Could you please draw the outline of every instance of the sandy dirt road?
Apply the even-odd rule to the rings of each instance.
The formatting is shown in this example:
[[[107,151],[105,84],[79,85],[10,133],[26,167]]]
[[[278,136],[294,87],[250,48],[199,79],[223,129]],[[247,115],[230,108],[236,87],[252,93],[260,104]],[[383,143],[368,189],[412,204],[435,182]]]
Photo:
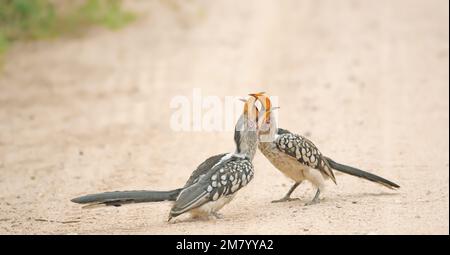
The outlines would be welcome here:
[[[94,29],[82,38],[69,38],[18,45],[9,53],[0,78],[0,234],[92,234],[96,233],[157,234],[449,234],[449,67],[448,0],[349,1],[189,1],[189,5],[170,1],[127,1],[127,7],[141,12],[141,18],[121,31]],[[176,224],[167,224],[170,203],[139,204],[124,207],[83,210],[68,200],[82,194],[112,190],[141,189],[170,189],[182,185],[195,167],[210,155],[233,150],[232,132],[173,132],[168,125],[172,113],[168,103],[176,95],[190,96],[194,87],[200,88],[204,95],[244,95],[250,92],[264,91],[279,97],[280,126],[308,136],[326,154],[341,162],[367,169],[399,183],[403,187],[397,192],[337,173],[338,186],[328,182],[321,204],[306,207],[302,204],[314,195],[310,184],[303,185],[293,194],[303,200],[276,204],[269,203],[285,194],[291,183],[259,153],[254,160],[257,176],[222,212],[224,219],[208,221],[182,220]]]

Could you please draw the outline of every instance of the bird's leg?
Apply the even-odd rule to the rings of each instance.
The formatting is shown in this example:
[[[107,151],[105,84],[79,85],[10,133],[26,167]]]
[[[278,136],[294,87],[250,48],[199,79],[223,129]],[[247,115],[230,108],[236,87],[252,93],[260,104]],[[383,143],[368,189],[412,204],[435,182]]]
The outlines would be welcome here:
[[[317,188],[317,191],[313,199],[309,202],[304,205],[306,206],[311,205],[319,203],[320,188]]]
[[[211,215],[215,217],[217,219],[223,219],[223,215],[222,215],[217,212],[212,212]]]
[[[283,202],[287,201],[298,200],[298,198],[291,198],[290,196],[293,192],[301,183],[301,180],[300,182],[296,182],[290,189],[287,193],[283,198],[277,200],[273,200],[272,203]]]

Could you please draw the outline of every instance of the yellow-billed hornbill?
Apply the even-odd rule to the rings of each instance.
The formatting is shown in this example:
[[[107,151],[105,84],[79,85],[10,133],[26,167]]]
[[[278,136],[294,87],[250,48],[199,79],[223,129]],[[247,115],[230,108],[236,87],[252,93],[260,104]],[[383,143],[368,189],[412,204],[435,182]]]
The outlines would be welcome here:
[[[124,204],[148,202],[169,201],[173,201],[173,205],[170,211],[169,220],[182,214],[188,212],[194,217],[202,217],[212,215],[218,217],[217,211],[232,200],[238,191],[252,180],[254,173],[252,161],[256,152],[258,144],[258,118],[259,112],[254,104],[256,100],[253,96],[246,101],[244,109],[235,127],[234,138],[236,148],[234,152],[221,154],[210,157],[200,164],[197,168],[191,175],[184,186],[180,188],[168,191],[119,191],[94,194],[78,197],[71,200],[73,202],[88,205],[84,207],[94,207],[99,205],[114,206],[120,206]]]
[[[261,115],[259,127],[259,149],[264,156],[280,171],[286,176],[294,181],[294,184],[283,198],[271,202],[279,202],[293,200],[289,197],[295,189],[301,184],[303,180],[307,180],[313,184],[317,189],[315,197],[305,205],[313,204],[319,202],[320,191],[324,189],[324,180],[331,179],[336,185],[336,179],[332,171],[335,170],[380,184],[388,188],[393,189],[399,188],[400,186],[379,176],[370,173],[353,167],[338,163],[328,157],[324,156],[314,144],[309,140],[301,135],[295,134],[287,130],[277,127],[276,120],[271,106],[271,102],[268,96],[262,92],[260,93],[249,94],[259,100],[262,106]]]

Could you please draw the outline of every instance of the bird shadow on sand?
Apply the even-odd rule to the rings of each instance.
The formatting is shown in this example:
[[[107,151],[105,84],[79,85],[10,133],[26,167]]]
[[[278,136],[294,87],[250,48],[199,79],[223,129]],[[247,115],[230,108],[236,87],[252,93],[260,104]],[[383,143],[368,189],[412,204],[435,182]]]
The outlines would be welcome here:
[[[368,192],[362,192],[364,193],[359,193],[340,195],[335,196],[337,197],[333,197],[331,198],[327,197],[322,201],[325,202],[339,202],[352,201],[352,203],[358,203],[359,201],[363,202],[364,198],[373,197],[392,197],[401,196],[401,193],[383,192],[374,193]]]
[[[320,198],[320,202],[316,204],[308,205],[304,205],[304,204],[310,201],[313,197],[308,197],[304,195],[300,197],[294,198],[290,201],[283,202],[279,203],[271,203],[274,204],[287,204],[291,205],[294,204],[299,203],[303,204],[304,206],[309,207],[313,207],[319,205],[325,205],[329,203],[331,204],[334,202],[346,202],[350,201],[353,203],[358,203],[359,201],[363,202],[364,198],[371,197],[391,197],[400,196],[402,193],[396,193],[384,192],[374,193],[365,192],[361,193],[347,194],[341,195],[339,194],[334,197],[326,197]]]
[[[222,219],[221,217],[217,218],[218,217],[208,216],[201,217],[197,216],[193,216],[187,215],[187,216],[180,218],[176,218],[166,222],[169,224],[179,224],[179,225],[184,223],[186,224],[193,223],[212,222],[221,221]]]
[[[342,195],[339,195],[338,198],[354,198],[371,197],[378,197],[391,196],[395,196],[402,195],[399,193],[386,192],[372,193],[368,192],[364,192],[362,193],[358,193]]]

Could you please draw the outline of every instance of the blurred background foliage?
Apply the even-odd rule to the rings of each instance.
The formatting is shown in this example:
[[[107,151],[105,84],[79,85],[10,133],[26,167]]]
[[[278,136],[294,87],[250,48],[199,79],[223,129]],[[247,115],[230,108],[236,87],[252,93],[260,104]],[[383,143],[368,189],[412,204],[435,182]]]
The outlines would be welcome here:
[[[2,55],[10,45],[17,41],[52,38],[63,35],[80,33],[85,29],[93,25],[99,25],[114,29],[120,28],[135,18],[134,14],[123,9],[121,0],[0,0],[0,60]]]

